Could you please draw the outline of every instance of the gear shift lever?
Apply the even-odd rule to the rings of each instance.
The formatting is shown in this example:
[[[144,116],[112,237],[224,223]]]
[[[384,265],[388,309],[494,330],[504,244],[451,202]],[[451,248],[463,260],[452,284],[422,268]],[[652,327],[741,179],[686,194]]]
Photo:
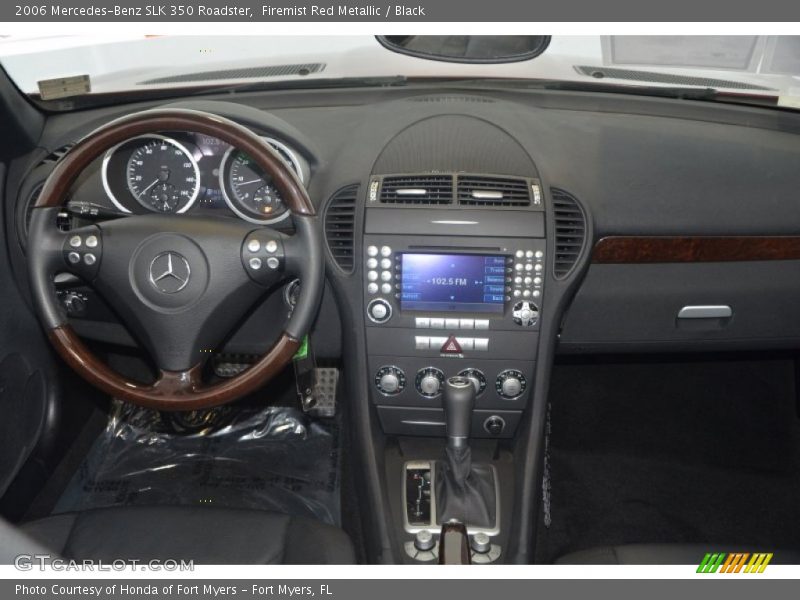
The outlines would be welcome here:
[[[470,379],[460,376],[455,376],[447,380],[443,398],[446,423],[447,442],[448,448],[454,449],[467,447],[471,426],[471,420],[475,402],[476,393],[474,385]]]
[[[458,376],[447,379],[443,397],[447,437],[446,460],[439,463],[436,479],[436,503],[439,522],[444,523],[454,520],[464,523],[467,527],[492,528],[496,521],[495,483],[491,469],[484,465],[473,466],[469,443],[472,415],[475,404],[476,392],[474,384],[469,378]]]

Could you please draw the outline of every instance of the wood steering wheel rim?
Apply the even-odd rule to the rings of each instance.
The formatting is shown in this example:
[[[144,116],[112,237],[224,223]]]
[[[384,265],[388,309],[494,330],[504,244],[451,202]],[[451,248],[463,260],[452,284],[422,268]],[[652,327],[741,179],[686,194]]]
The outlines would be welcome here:
[[[145,384],[131,380],[113,371],[88,348],[67,322],[58,304],[52,282],[43,283],[38,262],[33,259],[28,267],[38,315],[55,350],[70,367],[90,383],[110,395],[138,405],[160,410],[196,410],[225,404],[257,390],[279,372],[293,357],[310,325],[312,310],[305,310],[302,327],[290,334],[292,321],[271,348],[250,367],[235,377],[210,385],[201,383],[202,363],[184,371],[161,370],[155,383]],[[158,109],[128,115],[100,127],[79,141],[55,166],[34,206],[31,228],[31,248],[36,249],[35,231],[46,218],[44,209],[62,207],[69,190],[83,171],[107,150],[133,137],[165,131],[190,131],[215,137],[241,150],[270,175],[292,215],[300,233],[310,237],[309,243],[321,244],[314,207],[303,185],[275,151],[254,132],[228,119],[200,111],[177,109]],[[309,281],[304,281],[301,295],[306,294],[307,309],[314,303],[318,306],[324,282],[324,265],[314,265],[309,271]],[[321,252],[310,252],[309,260],[322,258]]]

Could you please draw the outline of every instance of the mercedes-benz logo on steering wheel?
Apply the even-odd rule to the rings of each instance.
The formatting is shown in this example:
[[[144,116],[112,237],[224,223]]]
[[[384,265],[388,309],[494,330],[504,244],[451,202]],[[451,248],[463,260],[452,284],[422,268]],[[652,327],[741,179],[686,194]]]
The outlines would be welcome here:
[[[149,280],[154,287],[161,292],[167,294],[174,294],[184,289],[187,285],[190,279],[191,272],[189,263],[185,257],[178,253],[173,251],[167,251],[159,254],[151,261],[149,269]]]

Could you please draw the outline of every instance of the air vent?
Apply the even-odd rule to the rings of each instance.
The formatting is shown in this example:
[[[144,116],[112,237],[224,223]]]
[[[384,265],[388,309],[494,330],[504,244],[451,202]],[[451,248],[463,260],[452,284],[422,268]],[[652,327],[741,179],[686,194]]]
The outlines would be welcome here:
[[[555,225],[555,243],[554,276],[558,279],[563,279],[567,277],[575,266],[585,244],[586,232],[586,225],[584,212],[577,200],[566,192],[556,189],[552,189],[553,208]]]
[[[293,64],[255,67],[195,72],[157,78],[142,81],[137,85],[153,85],[228,80],[261,79],[275,77],[298,76],[305,76],[323,71],[326,65],[322,63],[306,63],[302,64]]]
[[[75,144],[74,143],[70,143],[62,146],[53,151],[42,159],[37,165],[37,168],[43,165],[53,165],[65,155]]]
[[[497,206],[515,207],[520,206],[529,206],[531,201],[529,183],[524,179],[466,175],[458,176],[457,187],[458,203],[462,205]]]
[[[453,199],[453,177],[449,175],[410,175],[408,176],[390,176],[383,179],[380,192],[380,202],[384,203],[407,204],[451,204]]]
[[[460,95],[429,95],[427,96],[420,96],[408,99],[413,102],[432,103],[450,103],[454,102],[475,103],[491,103],[495,102],[493,99],[476,96]]]
[[[352,273],[354,269],[354,247],[356,203],[359,185],[352,185],[341,189],[334,194],[328,203],[325,215],[325,233],[328,246],[332,256],[340,268],[347,273]]]

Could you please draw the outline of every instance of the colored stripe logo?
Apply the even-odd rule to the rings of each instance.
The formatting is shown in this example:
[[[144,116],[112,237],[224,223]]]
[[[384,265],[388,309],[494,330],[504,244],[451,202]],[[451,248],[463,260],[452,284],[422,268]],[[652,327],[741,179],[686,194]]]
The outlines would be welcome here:
[[[723,573],[727,574],[736,573],[763,573],[767,566],[773,558],[773,553],[706,553],[703,559],[696,570],[697,573]]]

